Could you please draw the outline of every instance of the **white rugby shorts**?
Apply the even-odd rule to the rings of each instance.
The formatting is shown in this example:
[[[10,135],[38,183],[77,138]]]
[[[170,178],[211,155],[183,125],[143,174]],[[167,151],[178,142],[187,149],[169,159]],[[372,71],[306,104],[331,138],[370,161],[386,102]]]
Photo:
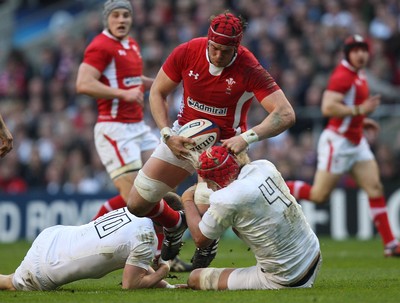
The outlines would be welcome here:
[[[342,174],[348,172],[356,162],[372,160],[375,158],[365,137],[363,137],[358,145],[355,145],[343,136],[329,129],[325,129],[320,136],[318,144],[318,170],[327,171],[336,174]]]
[[[13,277],[12,282],[14,286],[17,290],[33,291],[34,290],[52,290],[57,288],[58,286],[53,283],[46,274],[51,271],[51,264],[48,264],[46,258],[49,251],[49,247],[58,231],[63,226],[57,225],[44,229],[33,242],[24,259],[16,270]]]
[[[138,170],[142,167],[141,152],[152,150],[156,148],[159,143],[159,139],[156,135],[152,133],[151,128],[142,121],[135,123],[107,122],[100,122],[95,125],[94,132],[94,136],[96,149],[101,160],[111,178],[114,178],[121,173],[127,171]]]

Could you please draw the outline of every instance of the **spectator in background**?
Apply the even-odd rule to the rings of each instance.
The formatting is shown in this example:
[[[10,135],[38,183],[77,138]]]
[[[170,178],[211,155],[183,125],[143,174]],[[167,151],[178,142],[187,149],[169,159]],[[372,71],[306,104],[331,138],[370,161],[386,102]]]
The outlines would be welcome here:
[[[28,81],[32,75],[31,67],[25,56],[22,51],[16,49],[12,49],[6,59],[5,67],[0,73],[0,99],[13,98],[18,99],[22,99],[26,97]]]
[[[367,79],[363,69],[367,64],[369,57],[369,46],[363,37],[359,35],[353,35],[344,40],[344,58],[333,72],[323,95],[321,108],[324,116],[329,118],[328,124],[320,136],[318,147],[318,169],[314,178],[313,186],[301,181],[287,181],[291,193],[297,200],[304,199],[317,203],[322,203],[326,201],[344,173],[350,172],[359,186],[367,193],[373,221],[383,240],[385,257],[400,257],[400,244],[394,236],[389,223],[383,187],[380,178],[379,168],[367,140],[363,134],[363,128],[374,131],[378,131],[378,124],[367,116],[373,113],[380,104],[380,95],[369,96]]]
[[[18,160],[16,153],[10,153],[7,157],[6,161],[3,161],[0,166],[0,192],[11,194],[16,194],[25,193],[28,187],[28,185],[25,180],[21,176],[21,170],[22,168]]]

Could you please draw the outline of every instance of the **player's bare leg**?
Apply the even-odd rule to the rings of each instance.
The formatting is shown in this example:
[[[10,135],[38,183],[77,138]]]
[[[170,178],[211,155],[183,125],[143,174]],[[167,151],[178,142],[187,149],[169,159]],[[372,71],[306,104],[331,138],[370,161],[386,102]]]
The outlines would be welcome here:
[[[352,174],[358,184],[368,195],[372,218],[374,224],[381,236],[384,246],[384,257],[400,257],[400,245],[398,241],[394,236],[390,226],[384,194],[383,186],[380,180],[379,173],[379,169],[376,161],[374,160],[357,162],[352,169]]]
[[[176,257],[180,250],[182,243],[182,238],[183,234],[187,228],[185,217],[183,211],[175,211],[161,200],[163,196],[174,188],[189,176],[189,172],[181,168],[156,158],[151,157],[145,164],[139,173],[131,190],[127,205],[130,212],[138,216],[146,216],[164,227],[165,238],[163,244],[161,255],[164,260],[170,260]]]

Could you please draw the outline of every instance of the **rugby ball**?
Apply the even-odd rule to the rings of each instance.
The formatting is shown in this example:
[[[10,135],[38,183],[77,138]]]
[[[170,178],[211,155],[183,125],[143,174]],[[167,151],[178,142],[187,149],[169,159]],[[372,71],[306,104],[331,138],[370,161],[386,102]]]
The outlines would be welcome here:
[[[189,144],[185,147],[193,151],[201,152],[212,146],[219,141],[220,134],[220,130],[218,126],[214,123],[206,119],[196,119],[189,122],[182,126],[178,132],[178,135],[184,137],[193,139],[195,141],[195,145]]]

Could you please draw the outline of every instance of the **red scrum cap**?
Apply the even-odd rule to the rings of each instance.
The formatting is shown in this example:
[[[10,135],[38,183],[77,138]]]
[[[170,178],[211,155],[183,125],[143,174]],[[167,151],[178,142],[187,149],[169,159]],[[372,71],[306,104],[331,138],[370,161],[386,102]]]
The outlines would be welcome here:
[[[227,46],[233,46],[238,47],[240,44],[243,35],[244,23],[241,19],[235,16],[231,13],[223,13],[213,18],[210,25],[208,32],[208,39],[216,43]]]
[[[367,51],[369,50],[369,46],[365,39],[360,35],[356,34],[351,36],[350,36],[345,39],[344,44],[343,50],[345,55],[346,60],[349,61],[349,54],[352,49],[356,47],[362,47],[366,49]]]
[[[199,167],[197,170],[198,174],[203,178],[214,182],[221,188],[228,186],[232,181],[236,179],[240,171],[240,166],[233,155],[224,147],[220,146],[213,146],[202,153],[199,157]]]

